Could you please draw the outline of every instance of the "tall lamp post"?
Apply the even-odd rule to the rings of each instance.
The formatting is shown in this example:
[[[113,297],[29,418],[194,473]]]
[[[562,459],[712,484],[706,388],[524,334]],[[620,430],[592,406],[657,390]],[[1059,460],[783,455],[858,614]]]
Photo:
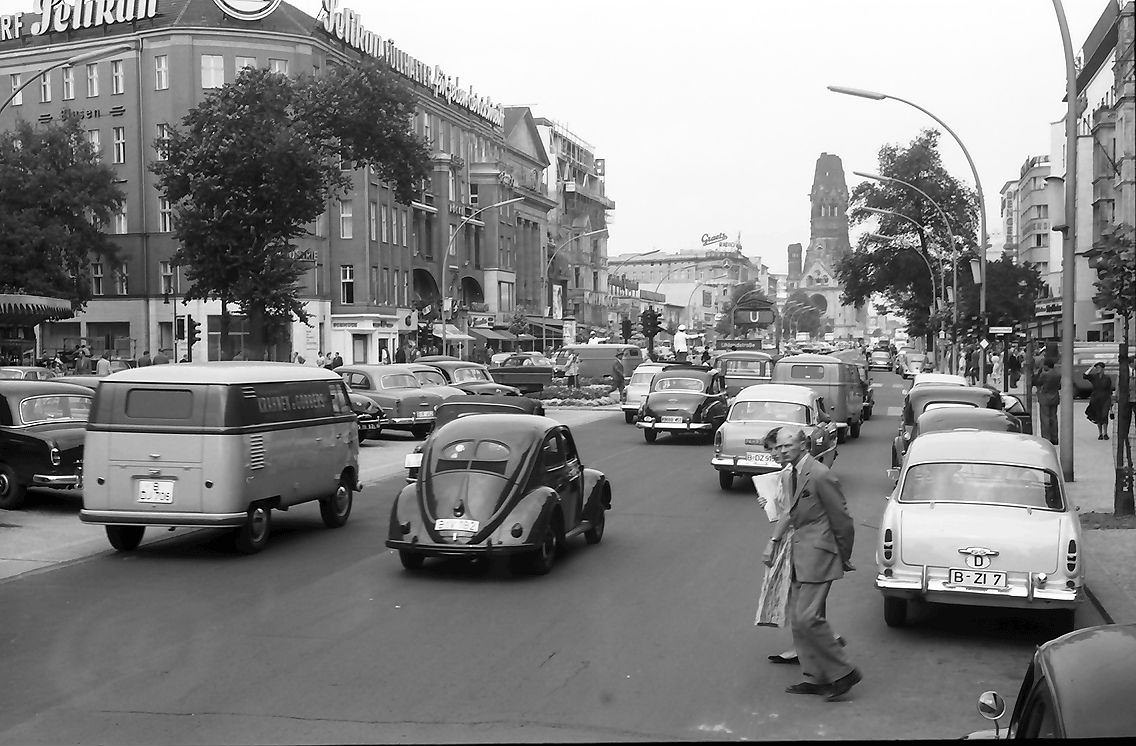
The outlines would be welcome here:
[[[607,273],[609,286],[611,278],[621,268],[634,259],[658,253],[662,250],[656,248],[651,250],[630,255],[625,259],[617,264],[613,269],[608,269]],[[635,303],[631,304],[632,314],[634,312]],[[620,310],[622,311],[624,307],[620,306]]]
[[[912,183],[899,179],[865,172],[853,171],[855,175],[874,180],[899,184],[919,193],[934,206],[943,222],[951,247],[952,287],[952,325],[951,358],[947,369],[957,372],[958,346],[957,338],[958,328],[958,292],[957,261],[960,253],[952,226],[943,208],[924,191]],[[944,286],[943,291],[945,296],[946,290]]]
[[[664,275],[656,285],[654,292],[658,292],[664,281],[675,272],[687,269],[696,268],[702,264],[704,264],[706,260],[701,261],[673,268]],[[729,269],[728,261],[724,261],[715,266],[711,268]]]
[[[688,322],[692,327],[694,324],[693,314],[690,313],[690,306],[694,294],[701,285],[704,285],[714,280],[723,279],[729,277],[728,273],[719,275],[696,281],[696,282],[689,295],[685,305],[688,315]]]
[[[125,44],[85,52],[71,57],[41,69],[13,90],[11,94],[0,106],[1,113],[16,97],[26,87],[38,78],[57,68],[89,61],[113,54],[133,50],[134,46]]]
[[[557,254],[564,248],[579,239],[607,232],[607,227],[577,235],[573,235],[557,246],[550,255],[548,259],[544,264],[541,279],[541,295],[542,313],[545,307],[544,303],[548,295],[548,282],[551,265]],[[542,323],[542,347],[545,346],[544,327]],[[540,316],[544,317],[543,312]]]
[[[962,150],[970,167],[975,182],[979,207],[980,237],[978,252],[980,271],[979,316],[980,333],[985,334],[987,295],[986,260],[987,229],[986,224],[986,210],[983,191],[979,175],[973,159],[958,135],[942,120],[926,109],[911,101],[884,93],[861,89],[838,86],[827,86],[828,90],[838,93],[874,100],[890,99],[904,103],[922,112],[937,122],[951,135]],[[985,383],[985,355],[979,355],[979,374],[981,382]]]
[[[462,220],[455,229],[450,237],[445,251],[442,258],[442,266],[440,276],[442,282],[441,291],[441,306],[440,313],[442,324],[442,353],[447,355],[447,313],[446,292],[448,288],[447,279],[448,264],[450,255],[453,250],[455,240],[465,225],[481,213],[487,210],[522,201],[525,197],[517,197],[511,199],[500,201],[481,208],[473,212]]]
[[[897,244],[904,248],[910,248],[922,259],[927,267],[930,276],[934,297],[935,277],[935,271],[930,261],[920,249],[914,246],[910,246]],[[873,233],[868,233],[867,236],[872,239],[880,242],[887,243],[896,244],[896,237]],[[934,311],[934,301],[931,305],[932,314]]]

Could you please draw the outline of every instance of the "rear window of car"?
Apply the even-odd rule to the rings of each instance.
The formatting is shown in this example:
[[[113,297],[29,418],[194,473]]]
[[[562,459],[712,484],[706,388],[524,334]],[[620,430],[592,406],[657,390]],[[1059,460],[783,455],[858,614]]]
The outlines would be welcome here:
[[[466,367],[468,368],[457,368],[453,370],[452,377],[455,382],[478,381],[485,381],[490,379],[486,371],[480,368]]]
[[[790,369],[790,378],[794,379],[809,380],[824,380],[824,366],[818,365],[793,364]]]
[[[86,422],[89,417],[92,398],[88,396],[76,395],[47,395],[27,398],[20,402],[19,409],[20,421],[25,425],[31,425],[57,421],[75,421]]]
[[[671,377],[658,380],[655,385],[655,391],[678,391],[701,392],[705,390],[705,385],[703,381],[692,378]]]
[[[418,380],[414,375],[406,374],[394,374],[390,375],[385,375],[380,378],[380,386],[385,389],[392,388],[418,388],[419,384]]]
[[[505,444],[494,440],[466,440],[452,441],[439,450],[436,471],[459,470],[484,471],[504,475],[511,450]]]
[[[655,370],[648,370],[641,372],[634,372],[630,380],[630,384],[635,385],[649,384],[653,378],[657,371]]]
[[[24,378],[24,372],[20,370],[6,369],[0,369],[0,379],[11,379],[15,380]]]
[[[745,401],[735,403],[731,409],[727,419],[731,422],[761,420],[809,424],[807,415],[808,409],[805,405],[796,403],[772,401]]]
[[[436,371],[419,371],[414,374],[420,384],[428,386],[437,386],[446,385],[445,379],[442,374]]]
[[[939,502],[993,504],[1052,510],[1064,510],[1065,506],[1058,477],[1053,472],[1023,466],[977,463],[929,463],[913,465],[905,474],[900,498],[901,502]]]
[[[939,409],[956,408],[975,408],[975,404],[956,402],[928,402],[923,409],[923,412],[927,412]]]
[[[760,360],[728,359],[721,361],[722,369],[727,373],[747,373],[757,375],[767,375],[769,362]]]
[[[193,415],[194,392],[186,389],[136,388],[127,392],[125,412],[127,418],[136,419],[185,420]]]

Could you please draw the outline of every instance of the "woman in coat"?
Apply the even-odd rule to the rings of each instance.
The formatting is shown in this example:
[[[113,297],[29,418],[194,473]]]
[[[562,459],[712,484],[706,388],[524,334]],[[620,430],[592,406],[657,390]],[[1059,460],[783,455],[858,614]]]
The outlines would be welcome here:
[[[1098,440],[1108,440],[1107,428],[1113,397],[1113,383],[1111,378],[1104,370],[1104,363],[1098,362],[1082,375],[1085,379],[1091,382],[1092,388],[1086,413],[1088,419],[1097,425],[1099,431]]]

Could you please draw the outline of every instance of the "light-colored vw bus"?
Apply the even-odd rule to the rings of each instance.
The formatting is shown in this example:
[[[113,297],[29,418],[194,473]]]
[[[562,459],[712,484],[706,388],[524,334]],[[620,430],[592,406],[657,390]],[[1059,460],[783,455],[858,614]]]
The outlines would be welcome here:
[[[335,528],[347,522],[358,485],[358,427],[341,377],[329,370],[283,363],[253,362],[214,362],[197,364],[160,365],[126,370],[101,379],[86,431],[82,522],[104,524],[111,545],[122,552],[136,549],[147,526],[178,527],[234,527],[235,547],[244,554],[262,550],[269,537],[272,511],[317,499],[325,526]]]

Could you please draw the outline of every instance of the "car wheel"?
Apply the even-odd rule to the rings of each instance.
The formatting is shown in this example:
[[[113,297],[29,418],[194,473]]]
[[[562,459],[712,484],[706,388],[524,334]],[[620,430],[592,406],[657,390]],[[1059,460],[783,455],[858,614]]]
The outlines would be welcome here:
[[[730,490],[732,487],[734,476],[731,472],[725,471],[718,471],[720,488],[723,490]]]
[[[0,463],[0,509],[14,510],[22,506],[26,497],[26,487],[18,482],[15,472],[11,467],[6,464]]]
[[[412,427],[410,431],[414,437],[420,440],[424,440],[429,434],[431,430],[431,426],[427,425],[417,425]]]
[[[890,627],[901,627],[906,624],[908,607],[908,603],[906,599],[896,597],[884,596],[884,616],[885,624]]]
[[[836,434],[837,442],[841,444],[846,442],[847,438],[847,428],[837,428]]]
[[[850,427],[850,434],[852,438],[859,438],[862,422],[860,421],[855,421]]]
[[[593,522],[592,527],[584,532],[584,536],[587,544],[592,545],[600,543],[603,537],[606,520],[606,509],[601,507],[597,519]]]
[[[873,407],[868,407],[864,412],[863,419],[866,421],[872,418],[873,411]]]
[[[235,531],[234,542],[236,550],[243,554],[254,554],[262,550],[267,544],[271,528],[271,509],[266,506],[253,506],[248,511],[244,524]]]
[[[559,551],[562,541],[559,526],[554,523],[547,531],[539,547],[535,550],[519,556],[519,569],[524,572],[535,575],[544,575],[549,573],[555,564],[556,556]]]
[[[331,528],[342,527],[347,521],[352,510],[353,502],[353,488],[348,484],[341,482],[332,496],[319,500],[319,506],[321,517],[326,527]]]
[[[423,567],[425,556],[421,554],[399,549],[399,555],[400,561],[404,569],[413,571],[421,569]]]
[[[654,429],[646,428],[643,430],[644,438],[647,443],[652,444],[656,442],[657,437],[657,433]]]
[[[144,534],[145,526],[106,525],[105,529],[107,537],[113,548],[120,552],[129,552],[134,550],[139,546]]]
[[[634,422],[635,417],[635,413],[631,411],[625,411],[624,414],[625,419],[625,423],[630,424]]]

